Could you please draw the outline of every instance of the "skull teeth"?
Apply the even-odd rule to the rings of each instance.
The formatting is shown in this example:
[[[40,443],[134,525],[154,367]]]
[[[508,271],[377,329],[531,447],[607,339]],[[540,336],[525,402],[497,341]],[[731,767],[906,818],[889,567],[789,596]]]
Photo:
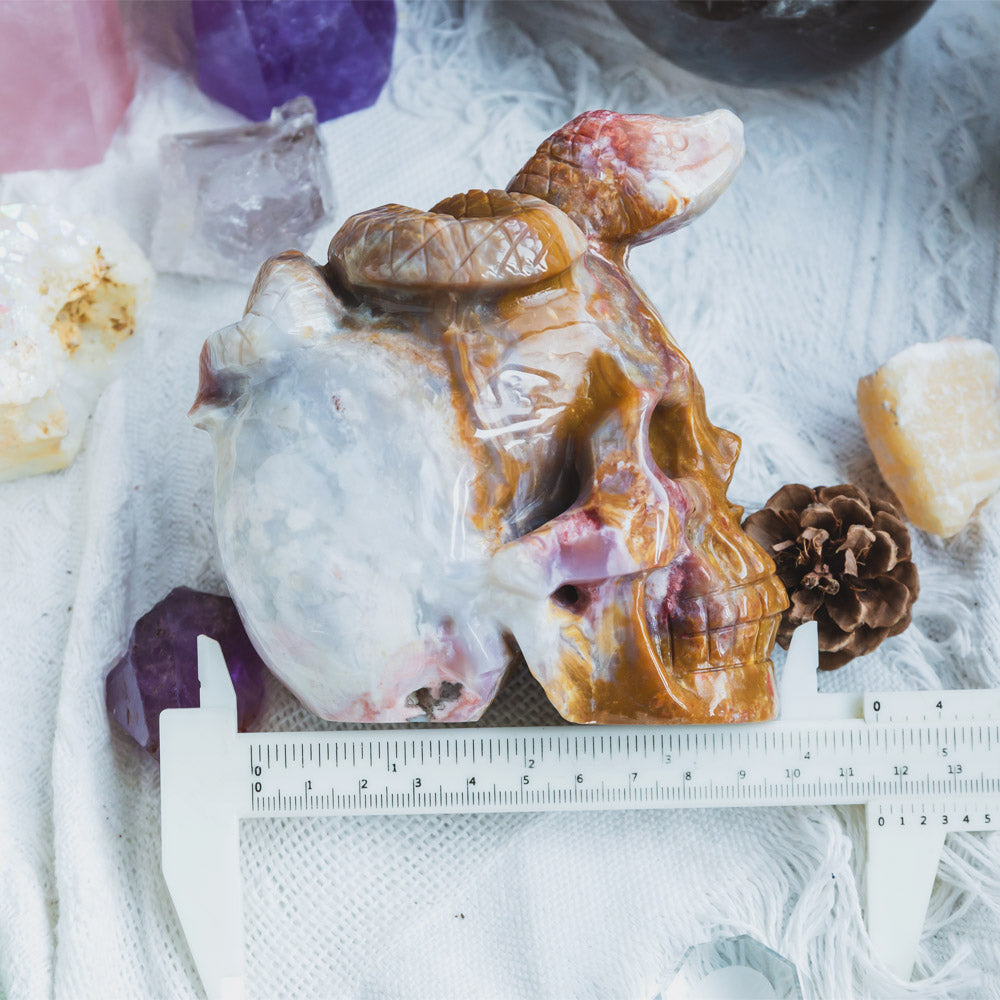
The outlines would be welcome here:
[[[767,577],[724,591],[682,599],[668,614],[671,631],[682,634],[708,632],[734,627],[746,622],[751,622],[780,612],[786,606],[786,599],[782,588],[774,577]]]
[[[672,605],[647,606],[648,621],[658,640],[661,659],[676,673],[729,669],[769,661],[781,614],[788,602],[784,589],[774,576],[768,575],[731,588],[683,598]]]
[[[680,672],[723,669],[765,661],[769,658],[780,619],[779,613],[754,620],[690,633],[674,633],[672,638],[661,638],[661,645],[669,645],[670,649],[660,649],[665,661],[672,662]]]

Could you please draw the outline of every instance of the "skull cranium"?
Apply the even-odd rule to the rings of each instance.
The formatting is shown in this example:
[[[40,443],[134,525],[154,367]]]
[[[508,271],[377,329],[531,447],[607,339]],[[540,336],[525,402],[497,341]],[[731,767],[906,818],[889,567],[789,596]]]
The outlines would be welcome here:
[[[517,647],[563,716],[578,722],[732,721],[769,718],[775,708],[771,653],[785,595],[769,559],[739,528],[739,511],[725,500],[739,439],[708,422],[701,386],[625,267],[628,247],[680,226],[716,199],[742,158],[742,129],[727,111],[682,120],[591,111],[554,133],[504,191],[474,192],[448,199],[426,213],[391,204],[350,218],[333,239],[325,269],[292,252],[270,260],[262,270],[242,321],[210,338],[203,353],[197,420],[215,435],[218,454],[217,513],[220,547],[232,594],[263,657],[312,710],[348,722],[477,719],[493,697]]]

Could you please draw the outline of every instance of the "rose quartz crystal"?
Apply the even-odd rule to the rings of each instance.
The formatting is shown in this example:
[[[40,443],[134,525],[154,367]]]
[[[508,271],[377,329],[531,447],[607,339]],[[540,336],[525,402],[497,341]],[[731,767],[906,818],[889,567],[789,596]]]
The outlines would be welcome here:
[[[114,0],[33,0],[29,2],[0,3],[0,173],[29,169],[81,167],[101,160],[134,92],[134,73],[127,60],[118,5]]]

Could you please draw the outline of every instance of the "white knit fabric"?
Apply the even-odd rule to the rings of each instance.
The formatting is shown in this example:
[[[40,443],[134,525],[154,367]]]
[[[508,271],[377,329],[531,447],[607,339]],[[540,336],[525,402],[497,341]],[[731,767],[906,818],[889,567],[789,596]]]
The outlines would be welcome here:
[[[706,82],[665,63],[625,31],[603,4],[403,5],[391,83],[375,107],[323,126],[339,206],[314,255],[348,214],[390,201],[422,207],[469,187],[502,186],[547,133],[588,107],[679,115],[730,106],[746,124],[747,158],[729,193],[697,224],[635,253],[634,268],[706,387],[710,417],[744,438],[731,496],[754,509],[785,481],[820,485],[852,481],[886,495],[853,409],[857,379],[909,343],[956,335],[996,340],[1000,331],[998,140],[1000,133],[1000,6],[941,1],[896,48],[848,76],[787,90],[747,91]],[[864,929],[858,885],[864,850],[860,809],[802,809],[304,820],[243,824],[248,989],[250,997],[425,998],[652,998],[688,946],[716,935],[750,933],[799,965],[808,997],[1000,997],[1000,837],[957,833],[948,838],[911,986],[894,979],[872,954]],[[7,1000],[200,997],[201,989],[159,871],[158,767],[108,726],[102,682],[136,618],[177,584],[222,590],[213,534],[210,441],[185,418],[196,388],[198,351],[207,333],[239,317],[247,287],[162,276],[129,371],[104,394],[76,465],[58,474],[0,485],[0,989]],[[822,681],[826,689],[1000,686],[1000,499],[995,499],[951,542],[914,534],[923,591],[907,633]],[[114,216],[146,247],[155,205],[157,135],[237,121],[197,91],[170,30],[183,5],[139,3],[124,9],[144,41],[139,93],[105,161],[92,169],[2,176],[0,199],[53,201]],[[517,675],[482,722],[488,725],[559,723],[536,683]],[[266,729],[322,728],[273,683]]]

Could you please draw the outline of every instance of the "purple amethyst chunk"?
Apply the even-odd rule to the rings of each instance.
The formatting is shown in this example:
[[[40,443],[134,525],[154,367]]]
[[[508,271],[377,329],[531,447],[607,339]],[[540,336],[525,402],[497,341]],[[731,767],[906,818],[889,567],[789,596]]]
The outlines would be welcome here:
[[[266,119],[272,109],[299,95],[309,95],[317,108],[319,122],[373,105],[390,74],[396,23],[394,0],[340,0],[336,2],[311,2],[304,0],[195,0],[193,10],[200,86],[204,92],[256,121]]]
[[[165,708],[196,707],[200,702],[200,690],[197,672],[197,636],[203,634],[219,641],[236,693],[239,731],[245,731],[261,713],[264,697],[264,664],[249,640],[232,599],[180,587],[175,589],[138,620],[130,637],[128,650],[112,669],[106,679],[106,703],[109,714],[145,749],[158,759],[159,743],[159,714]]]

